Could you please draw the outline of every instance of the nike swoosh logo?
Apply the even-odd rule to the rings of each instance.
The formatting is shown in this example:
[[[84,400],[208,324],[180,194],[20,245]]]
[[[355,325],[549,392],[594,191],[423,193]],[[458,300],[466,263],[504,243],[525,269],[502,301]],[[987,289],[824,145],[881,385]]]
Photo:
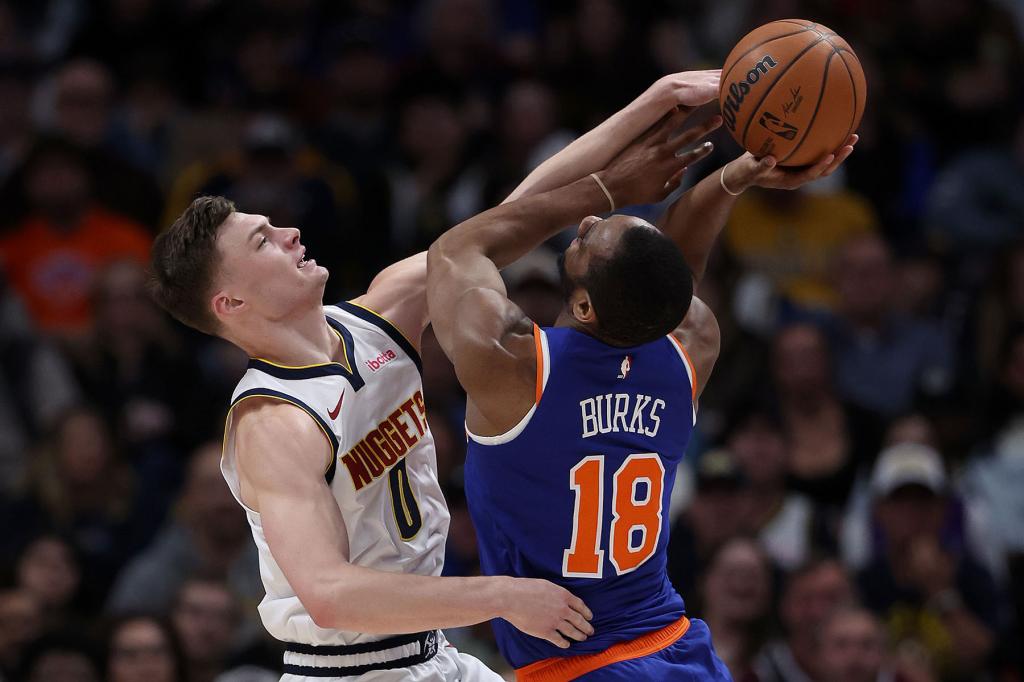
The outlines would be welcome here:
[[[336,419],[340,411],[342,404],[345,392],[345,390],[343,389],[336,405],[334,409],[329,411],[329,415],[332,420]]]

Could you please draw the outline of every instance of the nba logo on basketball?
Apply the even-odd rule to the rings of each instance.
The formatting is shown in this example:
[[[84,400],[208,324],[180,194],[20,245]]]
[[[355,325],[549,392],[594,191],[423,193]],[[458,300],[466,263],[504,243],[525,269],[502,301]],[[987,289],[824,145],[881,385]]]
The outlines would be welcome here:
[[[375,358],[366,360],[365,365],[374,373],[380,369],[389,362],[393,360],[397,357],[395,352],[390,349],[386,349]]]
[[[625,379],[630,371],[631,367],[631,356],[626,355],[623,360],[620,367],[620,372],[617,378],[621,379]]]

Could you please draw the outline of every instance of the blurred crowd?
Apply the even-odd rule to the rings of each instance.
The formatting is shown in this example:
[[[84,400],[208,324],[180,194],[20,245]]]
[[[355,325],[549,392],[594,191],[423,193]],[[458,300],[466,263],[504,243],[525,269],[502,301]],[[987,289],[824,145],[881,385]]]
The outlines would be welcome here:
[[[145,271],[151,239],[199,193],[221,194],[278,225],[300,226],[310,254],[331,270],[327,302],[358,294],[378,268],[427,246],[441,231],[502,200],[530,170],[670,71],[718,67],[743,33],[768,20],[797,17],[821,21],[849,39],[866,69],[870,93],[856,151],[840,173],[796,192],[749,192],[740,199],[700,291],[722,324],[722,356],[700,404],[697,430],[675,491],[668,571],[692,614],[709,621],[718,651],[740,682],[1021,680],[1020,624],[1024,621],[1024,103],[1021,87],[1024,6],[1017,0],[355,0],[0,0],[0,679],[29,681],[210,682],[277,680],[281,650],[262,632],[255,609],[262,595],[256,548],[218,469],[223,413],[246,360],[237,349],[174,324],[146,296]],[[475,539],[461,486],[463,398],[451,368],[429,332],[423,342],[424,380],[440,475],[453,516],[444,571],[457,576],[478,572]],[[506,272],[512,297],[540,324],[551,324],[561,307],[555,242]],[[501,668],[487,624],[448,633],[459,647]],[[691,171],[690,183],[740,152],[725,134],[715,133],[716,158]]]

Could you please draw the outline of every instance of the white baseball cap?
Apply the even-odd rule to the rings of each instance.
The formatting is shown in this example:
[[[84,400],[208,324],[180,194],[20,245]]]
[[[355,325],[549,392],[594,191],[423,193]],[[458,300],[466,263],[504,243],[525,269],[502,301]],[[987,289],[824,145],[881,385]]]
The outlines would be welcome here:
[[[913,443],[904,443],[888,447],[881,452],[875,465],[871,480],[871,488],[875,497],[885,497],[902,486],[915,485],[924,487],[936,494],[942,493],[948,483],[941,457],[936,450],[926,445]]]

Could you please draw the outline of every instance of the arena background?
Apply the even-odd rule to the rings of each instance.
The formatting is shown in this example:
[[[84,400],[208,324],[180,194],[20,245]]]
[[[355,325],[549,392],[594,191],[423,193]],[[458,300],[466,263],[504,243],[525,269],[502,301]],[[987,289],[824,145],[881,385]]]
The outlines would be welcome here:
[[[737,680],[1020,680],[1024,525],[1024,137],[1021,42],[1024,8],[1019,0],[666,0],[659,2],[501,0],[365,1],[293,0],[0,0],[0,470],[0,675],[4,680],[275,680],[280,653],[258,625],[259,572],[248,528],[216,468],[224,407],[245,360],[237,350],[176,325],[150,302],[144,286],[149,243],[197,193],[225,194],[246,210],[301,229],[310,253],[331,269],[328,301],[359,293],[377,268],[427,246],[442,230],[498,202],[536,165],[669,72],[717,67],[742,34],[768,20],[799,17],[825,23],[850,41],[865,67],[870,92],[856,151],[840,174],[795,193],[750,191],[740,200],[700,292],[722,323],[723,353],[701,404],[697,435],[676,495],[669,572],[692,612],[706,619]],[[453,516],[445,571],[455,576],[478,571],[474,536],[461,491],[462,397],[448,362],[429,335],[424,341],[425,384],[440,473]],[[511,293],[539,322],[551,322],[560,307],[553,246],[508,273]],[[459,647],[502,667],[487,625],[448,633]],[[723,132],[714,157],[689,172],[691,183],[739,151]]]

